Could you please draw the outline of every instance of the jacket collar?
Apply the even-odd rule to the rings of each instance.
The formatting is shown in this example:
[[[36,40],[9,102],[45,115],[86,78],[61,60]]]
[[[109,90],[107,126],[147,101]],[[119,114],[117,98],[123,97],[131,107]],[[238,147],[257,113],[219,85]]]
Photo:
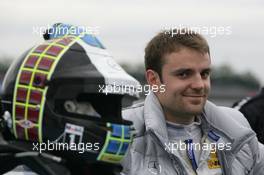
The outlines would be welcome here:
[[[165,117],[163,111],[163,110],[159,101],[155,94],[153,92],[149,92],[151,93],[146,97],[144,105],[144,118],[145,122],[146,130],[147,131],[151,130],[153,132],[160,138],[165,139],[167,142],[168,138],[168,134],[167,130]]]

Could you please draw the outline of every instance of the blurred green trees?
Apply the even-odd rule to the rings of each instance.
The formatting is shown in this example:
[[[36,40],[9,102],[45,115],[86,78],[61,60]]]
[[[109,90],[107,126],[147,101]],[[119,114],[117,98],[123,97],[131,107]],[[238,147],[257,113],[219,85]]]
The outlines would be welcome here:
[[[247,71],[240,73],[235,72],[231,66],[226,64],[224,64],[222,65],[217,67],[213,67],[211,80],[212,78],[212,83],[214,83],[214,85],[225,86],[235,85],[244,87],[250,89],[258,89],[260,86],[260,82],[258,79],[252,72],[248,71]]]
[[[8,56],[1,56],[0,59],[0,74],[5,74],[5,73],[10,65],[12,61],[12,58]]]
[[[0,56],[0,83],[1,83],[3,79],[5,74],[9,67],[12,61],[12,58],[7,56]]]

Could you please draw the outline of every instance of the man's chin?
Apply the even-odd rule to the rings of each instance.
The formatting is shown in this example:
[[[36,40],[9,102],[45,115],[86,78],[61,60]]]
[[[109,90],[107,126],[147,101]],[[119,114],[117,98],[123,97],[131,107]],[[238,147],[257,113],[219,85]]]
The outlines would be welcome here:
[[[202,114],[202,110],[198,111],[190,111],[190,114],[195,116],[200,115]]]
[[[189,113],[191,113],[193,115],[198,115],[202,113],[204,107],[204,103],[201,103],[203,104],[195,105],[192,104],[187,106],[189,107],[185,110],[189,111]]]

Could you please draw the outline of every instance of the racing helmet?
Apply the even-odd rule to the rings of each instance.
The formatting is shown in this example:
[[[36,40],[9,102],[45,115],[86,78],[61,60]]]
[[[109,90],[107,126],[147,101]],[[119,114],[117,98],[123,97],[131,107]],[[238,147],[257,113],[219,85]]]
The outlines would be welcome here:
[[[123,120],[121,115],[122,99],[126,96],[137,98],[139,95],[135,90],[140,83],[124,71],[114,60],[96,36],[89,33],[82,28],[60,23],[54,25],[44,33],[45,41],[29,49],[19,58],[14,61],[7,72],[3,81],[1,98],[2,98],[3,117],[7,125],[9,136],[5,136],[7,140],[18,140],[35,143],[46,143],[46,149],[50,146],[58,155],[72,158],[86,162],[93,162],[97,161],[113,163],[119,163],[127,151],[131,138],[131,122]]]

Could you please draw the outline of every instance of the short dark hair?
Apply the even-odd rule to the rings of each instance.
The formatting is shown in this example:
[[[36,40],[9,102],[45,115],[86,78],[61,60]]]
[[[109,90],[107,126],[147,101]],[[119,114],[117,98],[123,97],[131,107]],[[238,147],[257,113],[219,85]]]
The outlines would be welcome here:
[[[210,56],[209,46],[205,38],[201,35],[194,31],[193,31],[186,28],[182,29],[165,30],[159,33],[153,38],[150,41],[147,45],[145,49],[145,66],[146,70],[151,69],[157,72],[161,79],[161,73],[162,67],[164,63],[163,58],[165,54],[167,54],[180,51],[181,48],[185,47],[193,49],[204,54],[208,53]]]

